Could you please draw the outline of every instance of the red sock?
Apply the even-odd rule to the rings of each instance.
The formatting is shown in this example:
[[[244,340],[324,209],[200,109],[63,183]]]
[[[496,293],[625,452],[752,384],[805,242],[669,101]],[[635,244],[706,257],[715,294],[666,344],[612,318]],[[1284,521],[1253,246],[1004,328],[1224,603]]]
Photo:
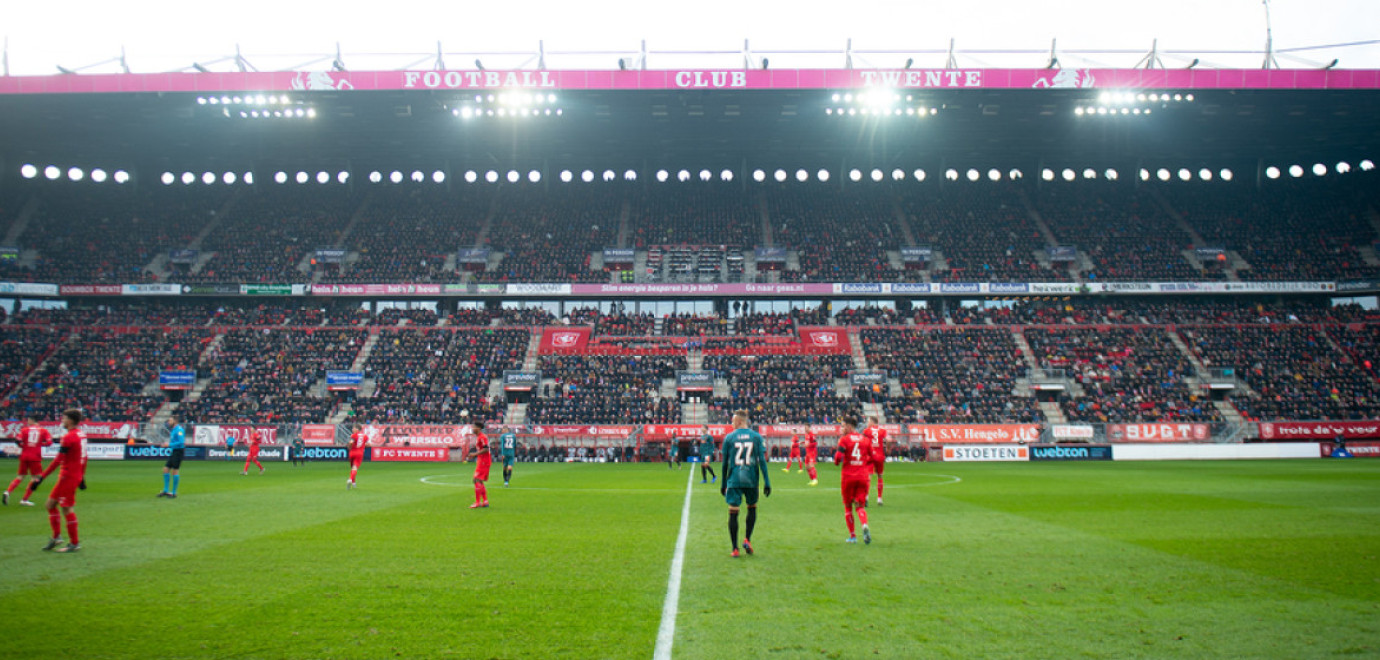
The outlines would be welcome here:
[[[52,531],[52,538],[59,538],[61,535],[61,513],[55,509],[50,511],[49,512],[49,520]]]
[[[877,485],[878,491],[877,496],[879,499],[882,497],[883,487],[883,483],[882,478],[879,474],[877,481]]]
[[[817,471],[812,465],[808,470],[808,474],[811,480],[817,480]]]
[[[481,503],[487,503],[487,492],[486,485],[482,482],[478,484],[477,490],[481,498]]]
[[[78,535],[78,522],[75,512],[68,512],[66,515],[66,525],[69,541],[71,544],[75,545],[79,544]]]
[[[482,503],[481,495],[482,483],[476,481],[474,490],[475,492],[475,503],[478,504]]]
[[[854,517],[852,513],[851,508],[846,509],[845,518],[850,536],[854,535],[855,531],[855,526]]]
[[[243,470],[243,471],[247,472],[250,464],[250,460],[247,459],[244,465]]]
[[[356,467],[352,467],[350,473],[350,481],[354,483],[358,468]]]
[[[5,492],[10,493],[14,491],[21,481],[23,477],[16,477],[9,485]]]
[[[256,459],[253,462],[255,466],[259,468],[261,470],[263,470],[263,467],[260,462]]]
[[[863,525],[868,525],[868,520],[865,508],[859,507],[857,510],[858,517],[860,521]]]

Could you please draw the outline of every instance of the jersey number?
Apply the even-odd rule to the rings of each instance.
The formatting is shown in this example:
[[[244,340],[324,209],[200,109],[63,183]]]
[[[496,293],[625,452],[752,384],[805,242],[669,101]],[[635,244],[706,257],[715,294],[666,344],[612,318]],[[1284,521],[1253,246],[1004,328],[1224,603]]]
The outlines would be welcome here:
[[[859,445],[854,444],[851,450],[851,457],[853,461],[861,461],[862,457]]]
[[[752,464],[753,460],[753,444],[738,444],[734,446],[736,449],[734,463],[738,466],[744,466]]]

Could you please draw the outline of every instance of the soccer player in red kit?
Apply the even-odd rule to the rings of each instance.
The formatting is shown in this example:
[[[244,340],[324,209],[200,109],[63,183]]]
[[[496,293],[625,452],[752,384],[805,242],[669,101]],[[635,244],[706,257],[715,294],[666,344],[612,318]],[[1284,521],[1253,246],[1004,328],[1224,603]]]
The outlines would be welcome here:
[[[805,462],[806,468],[810,479],[809,486],[817,486],[818,482],[816,465],[817,461],[818,447],[817,439],[812,432],[807,432],[806,439]]]
[[[261,450],[262,432],[257,428],[252,428],[250,434],[248,442],[248,453],[242,474],[247,475],[249,466],[251,462],[258,467],[261,474],[264,472],[264,468],[257,458]]]
[[[870,544],[871,536],[865,509],[869,487],[871,469],[875,459],[870,441],[865,435],[856,432],[857,419],[850,416],[843,419],[844,434],[839,440],[834,458],[834,464],[842,466],[841,490],[845,508],[845,518],[850,535],[846,542],[856,543],[854,511],[856,509],[858,519],[862,524],[864,544]]]
[[[871,442],[874,454],[874,469],[877,479],[877,493],[876,504],[882,507],[883,481],[883,475],[886,460],[885,447],[887,432],[880,427],[877,417],[871,415],[868,419],[869,427],[862,432]]]
[[[347,481],[347,490],[355,487],[357,473],[364,456],[365,447],[369,444],[369,436],[363,431],[359,425],[355,425],[354,431],[350,437],[349,450],[350,475]]]
[[[484,482],[488,480],[492,458],[487,437],[483,432],[484,424],[476,421],[472,426],[475,437],[475,442],[469,457],[476,459],[476,466],[473,478],[475,490],[475,502],[468,508],[487,508],[489,504],[487,497],[487,492]]]
[[[788,473],[793,462],[799,464],[799,471],[804,471],[804,464],[801,458],[799,435],[793,435],[792,438],[790,451],[787,466],[782,470]]]
[[[78,534],[78,522],[74,509],[77,489],[85,490],[84,475],[88,459],[86,439],[78,429],[82,418],[81,411],[70,409],[63,413],[62,426],[67,431],[61,439],[58,455],[47,467],[30,488],[40,483],[60,465],[61,470],[56,484],[51,492],[46,504],[53,536],[42,550],[53,551],[61,540],[61,524],[65,518],[69,545],[56,550],[60,552],[75,552],[81,549]]]
[[[27,476],[30,483],[42,472],[42,448],[52,444],[51,436],[47,430],[39,426],[36,417],[28,416],[26,425],[22,427],[16,437],[20,450],[18,475],[9,485],[2,495],[3,504],[7,506],[10,495]],[[34,506],[28,498],[28,494],[32,492],[32,486],[26,490],[20,505]]]

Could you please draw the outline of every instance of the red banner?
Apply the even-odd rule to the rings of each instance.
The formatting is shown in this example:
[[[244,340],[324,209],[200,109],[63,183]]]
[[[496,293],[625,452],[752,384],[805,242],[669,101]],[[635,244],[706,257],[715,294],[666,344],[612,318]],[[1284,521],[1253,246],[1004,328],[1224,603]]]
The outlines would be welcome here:
[[[814,352],[833,353],[851,353],[851,345],[849,341],[847,331],[841,328],[819,327],[801,327],[800,331],[801,341],[805,350]]]
[[[536,425],[528,427],[528,434],[542,436],[586,436],[617,437],[624,438],[632,434],[635,428],[634,426],[606,426],[598,425],[588,426],[566,425]]]
[[[1364,442],[1354,443],[1348,442],[1346,445],[1346,450],[1355,457],[1371,457],[1380,458],[1380,442]],[[1321,457],[1326,458],[1330,457],[1336,446],[1333,442],[1323,442],[1319,444]]]
[[[705,425],[663,425],[653,424],[644,426],[644,435],[647,439],[656,440],[664,440],[670,438],[697,438],[703,435]],[[713,424],[707,425],[710,434],[717,438],[721,438],[733,429],[731,425]]]
[[[449,449],[442,447],[373,447],[371,451],[371,461],[402,461],[425,462],[443,462],[449,460]]]
[[[1107,427],[1109,441],[1114,442],[1197,442],[1209,440],[1210,435],[1208,424],[1174,423],[1148,424],[1114,424]]]
[[[96,295],[121,295],[123,290],[121,285],[61,285],[59,288],[60,295],[67,296]]]
[[[335,445],[336,425],[330,424],[304,424],[301,429],[301,437],[304,444],[311,446],[328,446]]]
[[[133,422],[83,422],[79,427],[81,432],[90,440],[124,440],[138,436],[140,424]],[[25,424],[19,421],[0,422],[0,437],[14,438]],[[40,426],[48,430],[54,439],[59,438],[66,432],[59,422],[40,422]]]
[[[394,447],[403,446],[459,447],[467,444],[466,436],[471,434],[470,428],[466,426],[440,425],[382,425],[365,427],[365,431],[371,439],[371,443],[382,442],[382,444]]]
[[[1265,440],[1318,439],[1334,439],[1339,435],[1346,439],[1375,438],[1380,437],[1380,421],[1339,421],[1337,422],[1279,422],[1263,423],[1259,424],[1260,438]]]
[[[844,428],[840,425],[820,424],[782,424],[780,425],[764,425],[757,428],[760,434],[767,437],[788,437],[794,435],[804,436],[808,433],[813,433],[817,436],[841,436]],[[894,437],[903,433],[901,425],[897,424],[882,424],[881,428],[886,431],[888,435]]]
[[[921,436],[925,442],[946,444],[953,443],[1010,443],[1014,442],[1031,443],[1038,441],[1040,431],[1040,424],[972,425],[943,425],[939,424],[921,425],[911,424],[909,428],[910,432]]]
[[[539,354],[544,354],[560,352],[576,352],[583,351],[588,344],[593,329],[589,327],[549,327],[544,330],[539,349]]]

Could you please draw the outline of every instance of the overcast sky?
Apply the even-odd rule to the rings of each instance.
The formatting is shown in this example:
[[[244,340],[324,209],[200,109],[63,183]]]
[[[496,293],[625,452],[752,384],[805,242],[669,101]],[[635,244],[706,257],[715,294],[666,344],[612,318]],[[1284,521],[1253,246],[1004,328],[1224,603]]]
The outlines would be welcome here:
[[[57,64],[76,69],[116,56],[123,44],[134,72],[170,71],[233,54],[237,42],[250,62],[261,70],[327,67],[308,63],[341,45],[347,67],[357,69],[431,68],[437,41],[442,41],[448,69],[470,69],[478,52],[488,68],[534,67],[537,41],[544,39],[549,69],[615,68],[618,54],[570,55],[567,51],[613,51],[633,54],[644,38],[650,51],[647,68],[742,67],[742,41],[749,38],[753,52],[769,54],[772,68],[842,67],[845,40],[853,39],[855,67],[898,67],[912,55],[918,67],[943,67],[945,54],[919,52],[946,49],[950,38],[956,38],[960,67],[1040,67],[1046,55],[978,53],[983,50],[1047,50],[1055,37],[1060,50],[1148,50],[1156,37],[1161,51],[1198,50],[1204,66],[1259,68],[1261,54],[1213,54],[1205,51],[1261,51],[1265,40],[1265,13],[1260,0],[945,0],[857,0],[847,3],[744,0],[568,2],[551,1],[331,3],[255,0],[228,2],[69,0],[58,2],[7,0],[0,2],[0,35],[6,36],[11,75],[51,74]],[[1271,7],[1276,49],[1380,39],[1380,0],[1272,0]],[[1380,68],[1380,46],[1371,45],[1333,50],[1279,54],[1283,68],[1318,66],[1338,57],[1342,68]],[[1065,66],[1134,66],[1140,54],[1065,54],[1059,56]],[[1164,55],[1166,67],[1186,66],[1185,56]],[[728,51],[717,55],[677,55],[663,51]],[[828,54],[788,54],[800,50],[829,50]],[[115,65],[108,64],[89,71],[115,72]],[[229,61],[209,66],[229,71]]]

